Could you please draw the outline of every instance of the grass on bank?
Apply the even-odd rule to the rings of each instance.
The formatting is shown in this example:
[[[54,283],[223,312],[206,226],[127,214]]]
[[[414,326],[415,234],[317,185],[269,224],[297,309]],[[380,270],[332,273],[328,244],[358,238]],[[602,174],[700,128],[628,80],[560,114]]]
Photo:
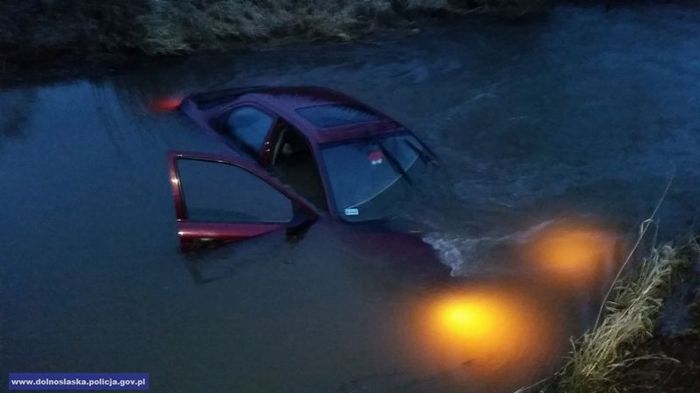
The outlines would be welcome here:
[[[689,258],[679,249],[668,245],[652,250],[651,255],[644,259],[633,273],[617,281],[611,300],[606,305],[606,313],[600,323],[591,332],[587,333],[575,343],[572,355],[565,365],[541,392],[592,393],[619,391],[615,381],[623,370],[642,360],[663,358],[663,355],[637,355],[634,351],[635,346],[652,337],[656,321],[661,309],[665,298],[668,294],[675,275],[687,262]],[[670,358],[665,359],[669,361],[675,361]]]
[[[679,256],[679,251],[671,246],[665,246],[658,249],[654,249],[633,274],[618,282],[613,299],[607,303],[607,314],[597,328],[582,337],[577,345],[572,357],[565,366],[559,377],[559,391],[575,393],[589,393],[609,391],[619,370],[642,359],[634,356],[630,357],[632,346],[652,336],[656,318],[659,313],[669,289],[672,278],[679,267],[684,263],[685,259]]]
[[[543,11],[551,0],[130,0],[108,1],[62,0],[0,1],[0,57],[19,51],[45,50],[54,52],[75,51],[86,53],[117,51],[135,51],[147,54],[174,54],[203,49],[213,49],[236,43],[249,43],[281,38],[337,37],[346,38],[369,31],[378,26],[409,20],[415,15],[437,13],[479,13],[500,14],[512,17]]]

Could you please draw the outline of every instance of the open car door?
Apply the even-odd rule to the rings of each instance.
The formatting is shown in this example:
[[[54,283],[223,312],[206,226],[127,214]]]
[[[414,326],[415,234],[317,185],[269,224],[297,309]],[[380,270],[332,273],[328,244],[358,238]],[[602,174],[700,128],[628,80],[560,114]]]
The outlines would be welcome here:
[[[244,240],[275,232],[285,233],[289,237],[296,238],[318,219],[317,211],[300,197],[291,192],[263,171],[256,168],[255,164],[243,158],[220,157],[200,153],[178,152],[168,152],[170,178],[176,213],[178,234],[182,251],[186,251],[219,244]]]

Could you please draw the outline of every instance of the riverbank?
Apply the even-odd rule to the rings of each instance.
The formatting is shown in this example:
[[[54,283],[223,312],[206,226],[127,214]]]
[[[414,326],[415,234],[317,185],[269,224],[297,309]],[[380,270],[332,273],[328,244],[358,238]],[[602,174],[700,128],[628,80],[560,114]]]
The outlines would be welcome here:
[[[133,67],[155,62],[176,61],[194,53],[268,49],[276,46],[314,42],[343,42],[361,39],[383,33],[413,34],[445,22],[474,23],[486,21],[510,24],[517,24],[547,16],[555,5],[562,4],[600,8],[606,11],[622,7],[655,3],[648,0],[376,0],[351,1],[289,0],[271,2],[259,2],[247,0],[126,0],[115,3],[43,0],[0,3],[0,82],[0,87],[42,83],[77,77],[100,76]],[[687,6],[698,6],[686,0],[673,0],[666,2]]]
[[[700,391],[700,363],[697,358],[700,351],[700,331],[697,326],[695,329],[679,336],[668,337],[661,335],[656,335],[644,345],[639,348],[640,353],[663,354],[669,359],[657,357],[639,361],[628,367],[619,378],[620,391],[628,393],[649,393],[663,391],[669,393],[694,393]]]
[[[317,0],[261,2],[245,0],[221,0],[217,1],[127,0],[113,3],[31,0],[0,5],[0,22],[3,26],[0,36],[0,84],[16,84],[29,79],[63,77],[108,71],[166,56],[178,56],[205,51],[268,47],[292,42],[325,41],[349,41],[378,31],[393,30],[415,31],[417,24],[430,23],[430,19],[456,18],[470,16],[503,18],[509,20],[540,14],[547,10],[552,0],[478,0],[460,1],[438,0],[407,0],[321,1]]]
[[[700,363],[697,358],[700,351],[700,271],[698,267],[698,245],[694,242],[690,245],[682,248],[664,247],[654,251],[638,267],[616,283],[615,294],[607,304],[605,316],[593,330],[578,339],[566,365],[547,382],[540,393],[598,393],[609,392],[640,393],[665,392],[692,393],[700,391]]]
[[[627,362],[613,382],[620,392],[629,393],[654,393],[660,391],[671,393],[694,393],[700,391],[700,319],[700,275],[698,271],[698,257],[697,253],[691,258],[691,264],[683,269],[675,279],[673,290],[666,299],[664,310],[659,317],[652,335],[638,345],[630,349],[626,357]],[[682,320],[682,326],[668,326],[675,324],[677,319]]]

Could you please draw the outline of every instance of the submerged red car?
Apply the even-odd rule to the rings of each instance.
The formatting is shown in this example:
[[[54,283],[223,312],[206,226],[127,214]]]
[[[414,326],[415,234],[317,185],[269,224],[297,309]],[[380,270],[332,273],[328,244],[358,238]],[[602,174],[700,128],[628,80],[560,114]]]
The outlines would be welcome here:
[[[418,177],[436,161],[433,153],[408,129],[382,113],[346,95],[326,88],[314,87],[248,87],[222,90],[191,95],[182,100],[180,109],[204,129],[232,149],[232,157],[216,157],[204,154],[180,152],[170,152],[170,176],[176,203],[179,235],[185,250],[203,242],[234,241],[286,228],[292,234],[300,232],[316,220],[321,212],[327,212],[331,218],[350,223],[375,222],[392,217]]]

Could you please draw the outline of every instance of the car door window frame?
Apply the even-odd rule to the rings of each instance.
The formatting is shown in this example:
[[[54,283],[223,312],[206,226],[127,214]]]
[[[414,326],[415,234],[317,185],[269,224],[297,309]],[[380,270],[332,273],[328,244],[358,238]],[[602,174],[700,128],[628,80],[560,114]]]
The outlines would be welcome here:
[[[223,239],[227,241],[241,240],[265,234],[291,226],[299,226],[299,221],[308,221],[312,223],[318,219],[319,213],[306,201],[278,182],[263,170],[258,168],[254,162],[236,157],[224,157],[200,153],[171,151],[168,155],[169,174],[172,194],[174,201],[178,232],[183,250],[189,250],[191,243],[199,239]],[[183,189],[182,181],[180,177],[178,165],[178,160],[196,160],[232,166],[239,170],[243,170],[256,177],[286,198],[292,206],[292,218],[287,222],[267,222],[263,221],[247,222],[223,221],[197,221],[189,219]]]
[[[176,159],[176,167],[179,180],[178,184],[180,188],[180,197],[182,201],[184,211],[187,217],[186,219],[191,222],[231,223],[242,223],[279,224],[286,225],[294,219],[294,200],[290,198],[262,179],[244,167],[230,163],[217,162],[195,158],[182,158]],[[190,206],[188,206],[188,195],[185,191],[182,176],[182,163],[185,161],[194,161],[216,165],[222,165],[234,168],[225,168],[226,171],[238,169],[246,173],[246,176],[250,176],[260,182],[260,185],[267,188],[289,203],[289,218],[284,220],[272,220],[268,218],[234,219],[214,219],[192,218],[190,210]]]

